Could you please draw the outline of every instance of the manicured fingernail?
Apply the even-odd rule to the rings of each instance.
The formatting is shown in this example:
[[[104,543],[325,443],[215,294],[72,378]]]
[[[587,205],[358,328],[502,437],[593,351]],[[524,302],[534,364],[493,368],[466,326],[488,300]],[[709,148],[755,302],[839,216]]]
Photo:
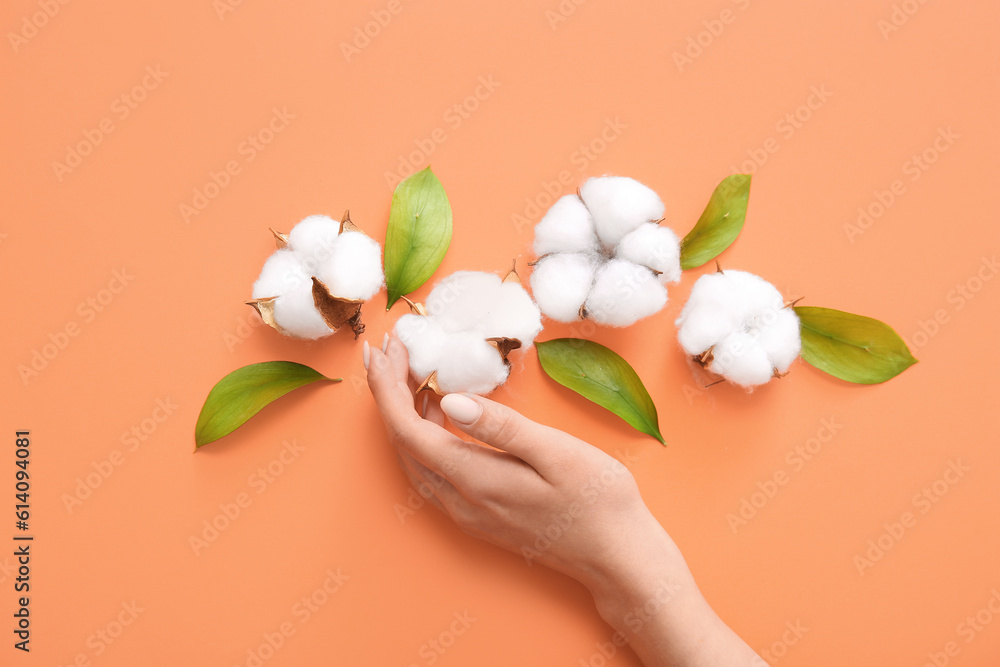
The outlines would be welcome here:
[[[443,412],[453,421],[467,425],[474,423],[481,416],[483,408],[478,402],[462,394],[448,394],[441,399],[441,407]]]
[[[389,334],[386,332],[384,335],[384,337],[382,345],[382,351],[384,354],[387,350],[387,348],[389,340]]]
[[[370,345],[366,339],[363,344],[363,363],[366,370],[368,369],[370,361]]]
[[[426,414],[429,401],[429,395],[425,393],[422,402],[421,417],[426,417]]]

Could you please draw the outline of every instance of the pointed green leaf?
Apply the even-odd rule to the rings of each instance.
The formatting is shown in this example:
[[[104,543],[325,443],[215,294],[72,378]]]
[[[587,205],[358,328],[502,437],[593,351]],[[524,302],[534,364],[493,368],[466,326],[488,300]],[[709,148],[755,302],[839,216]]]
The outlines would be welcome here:
[[[681,245],[681,267],[685,270],[698,267],[715,258],[733,243],[742,230],[746,216],[751,180],[751,174],[734,174],[723,180],[715,189],[708,204],[694,227],[683,239]]]
[[[393,196],[384,250],[387,293],[387,310],[402,296],[410,293],[419,288],[438,268],[449,246],[452,234],[452,213],[449,201],[441,183],[428,167],[402,181],[397,187]]]
[[[588,340],[573,338],[564,338],[536,343],[538,357],[544,371],[557,382],[617,415],[638,430],[664,442],[659,430],[656,407],[636,372],[623,358],[609,348]]]
[[[801,322],[802,347],[801,356],[807,362],[823,371],[846,381],[863,384],[875,384],[889,380],[917,362],[900,336],[888,325],[878,320],[837,310],[819,307],[799,306],[794,308]]]
[[[298,363],[283,361],[274,361],[254,364],[240,368],[227,375],[214,386],[207,397],[197,421],[195,432],[196,446],[200,447],[227,435],[244,423],[268,404],[299,387],[321,380],[340,382],[341,378],[327,378],[310,367]]]

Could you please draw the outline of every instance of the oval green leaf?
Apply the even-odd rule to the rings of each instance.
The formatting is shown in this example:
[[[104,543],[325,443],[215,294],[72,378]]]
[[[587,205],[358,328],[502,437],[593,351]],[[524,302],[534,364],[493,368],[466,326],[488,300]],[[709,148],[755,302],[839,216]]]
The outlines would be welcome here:
[[[794,309],[800,320],[802,343],[801,357],[808,363],[831,375],[850,382],[864,384],[875,384],[887,381],[917,362],[900,336],[888,325],[876,319],[827,308],[806,306],[799,306]]]
[[[636,429],[651,436],[665,444],[659,429],[656,407],[636,372],[621,356],[603,345],[583,339],[563,338],[536,343],[538,358],[545,373],[560,384],[614,413]]]
[[[428,167],[401,182],[394,191],[384,250],[387,293],[387,311],[401,296],[411,293],[425,283],[439,266],[449,246],[452,234],[452,213],[449,201],[441,183]]]
[[[705,209],[694,227],[684,238],[681,243],[681,268],[685,270],[698,267],[715,258],[733,243],[740,233],[744,224],[747,210],[751,179],[750,174],[734,174],[724,179],[715,189]]]
[[[327,378],[310,367],[298,363],[283,361],[275,361],[248,365],[228,374],[212,388],[201,410],[195,429],[196,449],[229,434],[270,403],[297,388],[321,380],[340,382],[341,378]]]

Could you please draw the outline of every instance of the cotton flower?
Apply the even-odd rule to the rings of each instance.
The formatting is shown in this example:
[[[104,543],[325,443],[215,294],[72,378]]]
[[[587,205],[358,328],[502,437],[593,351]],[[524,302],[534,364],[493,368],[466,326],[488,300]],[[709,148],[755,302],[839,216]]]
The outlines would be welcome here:
[[[463,392],[482,394],[488,393],[507,380],[510,370],[509,354],[513,350],[530,346],[541,329],[541,313],[522,286],[513,268],[503,280],[494,273],[462,271],[451,274],[435,286],[427,299],[426,306],[412,304],[413,313],[404,315],[396,321],[394,332],[408,350],[411,375],[422,385],[440,393]]]
[[[585,317],[601,324],[624,327],[659,311],[667,302],[666,284],[678,281],[681,273],[679,240],[672,230],[659,224],[664,214],[664,205],[654,191],[631,178],[606,176],[588,179],[577,193],[560,198],[536,226],[533,249],[538,258],[530,279],[533,295],[541,311],[547,316],[560,322],[571,322]]]
[[[312,215],[301,221],[286,235],[275,233],[278,250],[269,257],[253,287],[251,304],[258,312],[264,321],[280,332],[293,337],[315,339],[329,335],[345,324],[350,324],[357,337],[365,328],[360,322],[360,305],[379,291],[384,283],[380,245],[357,228],[346,214],[341,223],[322,215]]]
[[[799,321],[793,309],[787,306],[776,288],[758,276],[746,272],[726,270],[703,276],[696,282],[677,322],[679,342],[684,350],[708,370],[740,386],[751,387],[766,383],[773,377],[785,374],[801,349]]]

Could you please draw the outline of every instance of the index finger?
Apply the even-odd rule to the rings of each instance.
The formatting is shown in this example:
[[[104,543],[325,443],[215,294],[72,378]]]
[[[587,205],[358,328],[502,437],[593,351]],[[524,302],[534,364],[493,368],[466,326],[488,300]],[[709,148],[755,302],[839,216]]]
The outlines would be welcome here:
[[[368,383],[391,441],[427,467],[453,482],[452,478],[460,468],[460,463],[469,458],[471,445],[439,425],[420,417],[414,407],[414,397],[408,383],[408,365],[405,347],[397,338],[390,338],[386,353],[372,347],[369,354]]]

